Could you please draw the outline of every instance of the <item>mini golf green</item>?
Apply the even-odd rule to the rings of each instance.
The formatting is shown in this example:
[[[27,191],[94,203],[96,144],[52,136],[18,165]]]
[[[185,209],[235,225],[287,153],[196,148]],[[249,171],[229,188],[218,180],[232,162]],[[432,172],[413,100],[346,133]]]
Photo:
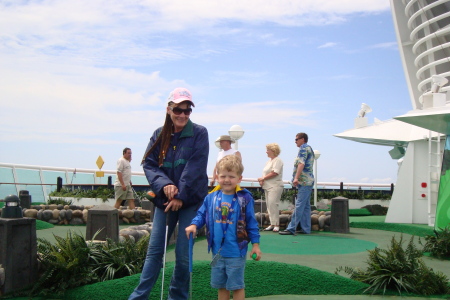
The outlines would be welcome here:
[[[332,236],[334,234],[318,235],[314,234],[308,234],[286,235],[274,234],[264,235],[262,238],[264,242],[260,246],[263,253],[295,255],[322,255],[345,254],[363,252],[377,247],[377,244],[372,242],[358,239]]]

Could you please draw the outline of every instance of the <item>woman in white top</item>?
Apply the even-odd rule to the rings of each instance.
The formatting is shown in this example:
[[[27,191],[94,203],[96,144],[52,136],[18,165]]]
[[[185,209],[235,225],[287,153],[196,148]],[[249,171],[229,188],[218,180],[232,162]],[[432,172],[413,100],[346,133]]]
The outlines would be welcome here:
[[[283,169],[283,162],[278,156],[281,151],[279,145],[276,143],[266,144],[266,152],[270,160],[266,164],[263,170],[263,175],[258,180],[265,193],[266,202],[270,220],[270,226],[265,229],[265,231],[270,231],[279,232],[279,203],[284,187],[282,179]]]

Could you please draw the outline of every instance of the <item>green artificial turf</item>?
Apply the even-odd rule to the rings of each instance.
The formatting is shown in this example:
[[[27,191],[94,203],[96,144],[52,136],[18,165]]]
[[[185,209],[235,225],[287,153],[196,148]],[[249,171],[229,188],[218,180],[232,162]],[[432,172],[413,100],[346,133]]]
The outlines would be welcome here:
[[[54,226],[54,225],[44,221],[38,220],[36,218],[36,230],[40,230],[44,229],[53,228]]]
[[[264,241],[260,246],[263,253],[283,254],[292,255],[326,255],[345,254],[363,252],[369,249],[374,249],[378,245],[372,242],[358,239],[332,236],[331,234],[324,235],[320,235],[313,231],[312,233],[307,235],[285,236],[277,234],[269,235],[264,235]],[[332,245],[332,247],[324,247],[324,245]]]
[[[371,216],[372,214],[369,210],[365,208],[360,208],[362,209],[349,209],[349,216]],[[317,211],[331,211],[331,209],[317,209]]]
[[[271,295],[291,294],[302,295],[323,295],[327,294],[342,295],[358,295],[369,285],[337,275],[313,269],[307,267],[276,262],[265,262],[247,261],[245,274],[246,290],[246,298]],[[140,273],[117,280],[108,281],[85,286],[70,290],[65,293],[64,299],[71,300],[94,299],[93,295],[101,295],[101,299],[127,299],[139,282]],[[217,290],[210,287],[210,270],[209,261],[195,261],[193,267],[193,279],[192,286],[193,299],[200,300],[217,299]],[[166,265],[165,276],[164,300],[166,299],[171,276],[173,271],[174,263],[169,261]],[[161,279],[159,278],[149,299],[160,299],[161,285]]]
[[[373,214],[369,211],[369,210],[365,208],[360,208],[362,209],[349,209],[349,215],[352,216],[369,216]]]
[[[359,228],[372,229],[399,232],[417,236],[424,237],[428,235],[434,235],[433,228],[428,226],[418,226],[411,224],[388,223],[366,222],[359,222],[353,221],[355,222],[350,222],[350,227]]]
[[[246,266],[245,281],[246,298],[258,297],[274,295],[360,295],[370,285],[330,273],[294,264],[289,264],[277,262],[249,261]],[[121,279],[92,284],[66,291],[63,299],[70,300],[83,300],[100,299],[97,295],[101,295],[102,300],[123,300],[127,299],[139,282],[140,274],[136,274]],[[192,298],[196,300],[204,300],[217,299],[217,290],[210,287],[210,270],[209,261],[194,261],[192,278]],[[174,266],[174,262],[167,262],[164,279],[165,284],[163,299],[167,299],[168,289]],[[161,273],[154,287],[149,299],[154,300],[160,299],[161,287]],[[446,298],[450,295],[434,295],[433,298]],[[386,291],[386,295],[399,295],[394,291]],[[401,293],[405,296],[418,296],[410,293]],[[346,299],[342,296],[337,298]]]

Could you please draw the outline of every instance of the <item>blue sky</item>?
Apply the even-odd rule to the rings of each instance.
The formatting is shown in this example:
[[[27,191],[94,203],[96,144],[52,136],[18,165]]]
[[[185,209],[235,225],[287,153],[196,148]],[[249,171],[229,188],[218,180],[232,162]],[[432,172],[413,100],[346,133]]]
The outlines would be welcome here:
[[[388,155],[389,147],[367,145],[340,139],[333,136],[351,128],[363,101],[374,109],[368,115],[370,124],[375,117],[383,121],[402,114],[412,109],[399,54],[388,0],[252,0],[248,1],[166,0],[104,1],[100,0],[60,1],[0,1],[0,141],[0,162],[61,167],[96,169],[95,161],[100,154],[105,162],[103,169],[112,171],[125,145],[133,150],[132,171],[141,171],[139,163],[152,132],[163,123],[167,96],[174,87],[186,87],[191,90],[196,105],[190,119],[208,128],[211,146],[208,172],[211,176],[218,150],[214,145],[215,139],[235,124],[241,125],[245,133],[239,144],[245,168],[244,178],[258,178],[266,161],[265,144],[275,142],[281,145],[281,159],[285,162],[283,178],[290,181],[293,161],[298,149],[294,143],[295,133],[306,132],[310,137],[309,144],[323,154],[318,161],[318,182],[345,182],[390,183],[396,181],[397,163]]]

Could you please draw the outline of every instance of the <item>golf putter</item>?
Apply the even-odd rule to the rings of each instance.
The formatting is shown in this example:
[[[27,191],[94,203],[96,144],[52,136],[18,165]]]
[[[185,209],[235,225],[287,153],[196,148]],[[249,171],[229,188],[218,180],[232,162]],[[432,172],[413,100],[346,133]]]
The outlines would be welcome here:
[[[168,238],[168,227],[169,213],[171,212],[167,212],[166,215],[166,224],[165,235],[164,252],[163,257],[162,274],[161,293],[161,300],[163,300],[164,283],[165,271],[166,257]]]
[[[189,263],[190,281],[189,288],[190,294],[189,292],[190,297],[189,299],[193,300],[192,293],[192,286],[193,268],[193,251],[194,241],[193,234],[191,231],[189,238]]]

